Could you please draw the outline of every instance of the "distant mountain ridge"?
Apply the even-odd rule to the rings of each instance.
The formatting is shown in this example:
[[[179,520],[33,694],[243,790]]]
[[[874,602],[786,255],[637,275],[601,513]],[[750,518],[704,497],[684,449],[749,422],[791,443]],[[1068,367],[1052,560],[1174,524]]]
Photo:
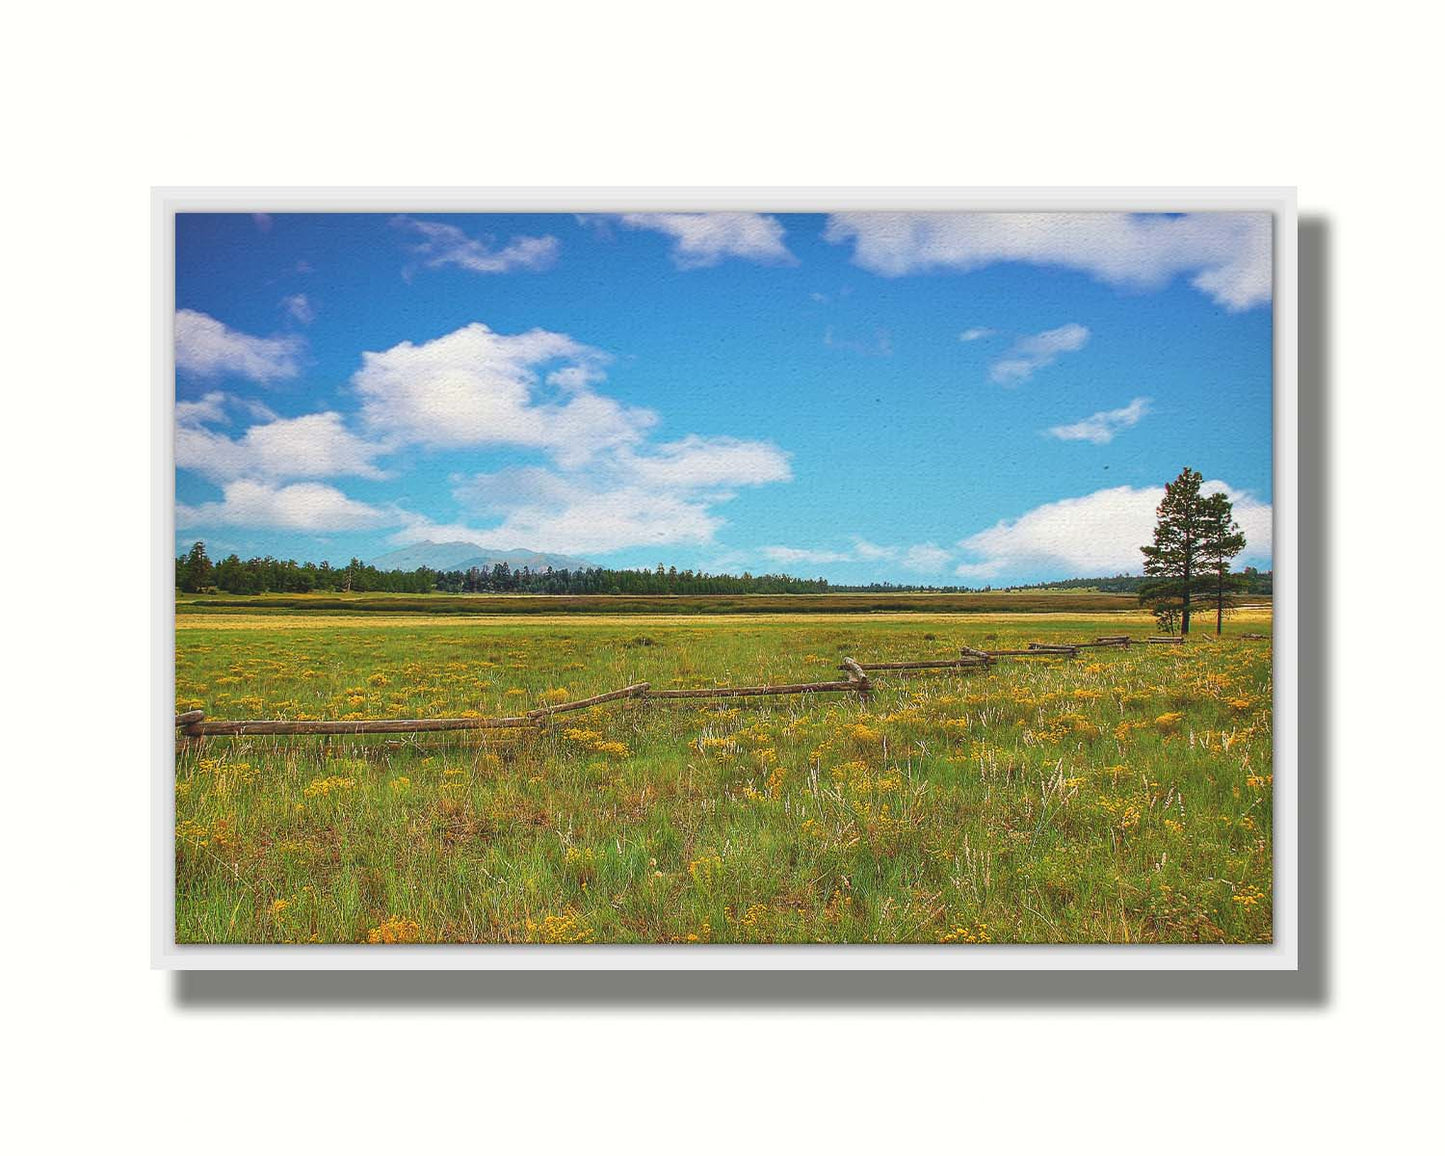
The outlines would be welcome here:
[[[427,541],[393,551],[372,559],[370,564],[382,571],[397,570],[411,571],[424,567],[439,571],[464,571],[474,568],[489,569],[500,563],[505,563],[513,570],[528,568],[534,571],[543,571],[550,567],[555,570],[581,570],[598,568],[596,563],[570,556],[520,549],[487,551],[467,542],[447,542],[439,543]]]

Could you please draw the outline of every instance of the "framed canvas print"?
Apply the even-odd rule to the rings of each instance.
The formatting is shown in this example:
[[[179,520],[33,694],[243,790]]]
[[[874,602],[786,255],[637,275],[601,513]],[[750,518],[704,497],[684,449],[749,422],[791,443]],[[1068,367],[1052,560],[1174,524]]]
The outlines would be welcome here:
[[[164,189],[155,192],[155,553],[154,964],[169,968],[1291,969],[1297,966],[1295,699],[1295,216],[1292,190],[580,189],[486,190]]]

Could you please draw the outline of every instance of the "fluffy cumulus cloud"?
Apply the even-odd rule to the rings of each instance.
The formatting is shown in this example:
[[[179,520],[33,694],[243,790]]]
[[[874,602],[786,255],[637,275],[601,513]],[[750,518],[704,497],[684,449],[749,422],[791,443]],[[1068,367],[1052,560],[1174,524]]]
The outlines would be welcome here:
[[[724,521],[718,509],[743,489],[791,480],[788,455],[769,441],[694,434],[659,443],[649,438],[658,417],[650,411],[626,406],[596,389],[605,381],[609,356],[560,333],[537,329],[508,336],[477,323],[428,342],[365,353],[349,385],[360,406],[352,422],[332,410],[285,419],[267,411],[241,433],[220,429],[245,403],[218,390],[177,406],[176,462],[223,487],[222,500],[179,508],[180,525],[234,525],[318,531],[396,526],[394,542],[467,541],[479,546],[603,554],[629,547],[711,543]],[[453,494],[461,517],[455,522],[431,519],[399,508],[381,509],[353,501],[335,487],[296,479],[391,476],[378,463],[408,447],[429,451],[535,451],[547,464],[453,477]]]
[[[193,470],[213,480],[304,478],[343,476],[381,478],[388,476],[374,461],[386,451],[383,445],[367,440],[348,430],[340,413],[327,411],[290,419],[276,418],[253,425],[235,439],[206,427],[226,420],[223,408],[224,394],[208,394],[201,402],[177,404],[175,439],[175,465]]]
[[[1143,572],[1139,547],[1152,541],[1156,510],[1164,495],[1163,486],[1139,488],[1121,486],[1046,504],[963,539],[957,545],[969,558],[955,568],[961,578],[980,580],[1037,575],[1052,577],[1088,577]],[[1204,483],[1204,493],[1225,492],[1233,503],[1234,514],[1248,542],[1242,559],[1267,564],[1271,556],[1272,508],[1250,494],[1216,480]]]
[[[853,244],[855,263],[882,276],[894,276],[937,270],[973,271],[999,262],[1021,262],[1076,270],[1108,284],[1136,290],[1159,289],[1181,277],[1229,311],[1240,311],[1269,302],[1272,282],[1272,225],[1268,213],[1195,213],[1183,215],[1114,213],[964,213],[848,213],[831,216],[824,232],[828,241]]]
[[[259,337],[240,332],[204,313],[188,309],[177,310],[174,323],[175,363],[179,372],[201,378],[238,377],[265,384],[296,377],[300,370],[300,360],[305,348],[301,338],[294,335]]]
[[[501,522],[483,530],[460,524],[439,526],[423,520],[413,521],[395,535],[398,543],[432,540],[460,540],[486,547],[518,546],[572,553],[604,553],[628,547],[711,543],[723,522],[716,507],[732,499],[739,488],[790,480],[791,472],[786,455],[770,443],[723,437],[711,438],[692,435],[678,441],[639,449],[626,448],[599,456],[577,469],[526,467],[474,475],[458,482],[453,495],[468,515]]]
[[[398,519],[394,513],[353,500],[334,487],[322,483],[308,482],[280,485],[244,479],[225,484],[222,499],[197,505],[177,504],[176,525],[178,529],[194,526],[237,526],[287,531],[326,532],[371,529],[394,523]]]
[[[460,228],[446,223],[421,220],[406,216],[393,218],[393,224],[417,238],[411,249],[425,268],[453,267],[480,274],[495,274],[518,270],[538,272],[548,269],[556,263],[560,250],[560,241],[554,236],[515,236],[499,247],[494,237],[473,237]]]
[[[1080,350],[1088,341],[1091,332],[1084,326],[1074,322],[1059,327],[1018,339],[1004,356],[991,365],[990,376],[995,383],[1006,385],[1018,385],[1032,377],[1035,372],[1052,364],[1063,354]]]
[[[794,258],[784,243],[785,230],[776,218],[758,213],[734,212],[711,212],[707,213],[628,213],[620,216],[621,223],[628,227],[659,232],[673,239],[671,257],[676,266],[684,270],[715,266],[729,256],[766,264],[794,263]]]
[[[590,388],[603,378],[606,355],[563,334],[537,329],[514,335],[498,334],[482,323],[475,323],[421,345],[405,342],[381,352],[367,352],[351,382],[361,400],[362,420],[376,436],[436,448],[507,446],[543,450],[566,466],[581,465],[601,450],[639,443],[658,419],[652,411],[624,406]],[[543,397],[541,385],[549,383],[561,391],[558,397]],[[542,379],[542,371],[565,363]]]
[[[1151,398],[1141,397],[1132,400],[1127,406],[1113,410],[1101,411],[1079,421],[1052,427],[1044,431],[1047,435],[1061,440],[1086,441],[1097,445],[1108,444],[1119,431],[1135,426],[1150,410]]]

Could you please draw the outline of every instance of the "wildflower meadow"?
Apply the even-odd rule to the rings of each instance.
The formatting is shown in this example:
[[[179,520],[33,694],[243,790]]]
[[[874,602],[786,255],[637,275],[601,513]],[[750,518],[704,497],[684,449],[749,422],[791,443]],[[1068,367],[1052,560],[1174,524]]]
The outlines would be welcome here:
[[[939,943],[1267,943],[1272,927],[1272,691],[1268,609],[1240,612],[1219,637],[1194,633],[1185,644],[1001,661],[992,669],[881,673],[867,703],[850,694],[741,700],[619,701],[558,717],[541,730],[386,736],[210,738],[177,742],[175,783],[176,938],[179,943]],[[840,660],[952,659],[962,645],[994,649],[1152,630],[1147,615],[1080,613],[507,617],[363,615],[320,617],[282,610],[271,614],[178,615],[175,706],[220,718],[405,718],[508,714],[647,680],[659,689],[833,679]]]

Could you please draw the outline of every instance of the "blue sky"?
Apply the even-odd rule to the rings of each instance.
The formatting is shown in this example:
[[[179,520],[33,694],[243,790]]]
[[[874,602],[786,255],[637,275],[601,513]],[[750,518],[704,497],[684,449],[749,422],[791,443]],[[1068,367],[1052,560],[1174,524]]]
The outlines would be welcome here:
[[[429,540],[568,553],[609,565],[776,571],[831,578],[981,585],[1136,571],[1162,486],[1187,463],[1230,492],[1250,544],[1240,562],[1269,566],[1272,366],[1270,221],[1266,214],[849,214],[417,215],[360,214],[185,214],[176,219],[177,550],[203,538],[213,557],[233,552],[342,562]]]

